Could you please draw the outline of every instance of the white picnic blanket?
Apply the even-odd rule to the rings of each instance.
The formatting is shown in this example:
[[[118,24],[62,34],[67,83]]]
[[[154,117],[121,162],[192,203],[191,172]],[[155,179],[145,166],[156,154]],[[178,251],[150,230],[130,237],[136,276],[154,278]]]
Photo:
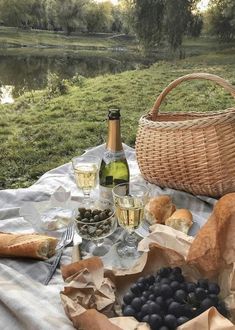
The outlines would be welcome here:
[[[60,301],[59,291],[63,289],[63,282],[59,268],[56,272],[49,285],[45,286],[42,284],[50,266],[50,262],[46,263],[37,261],[15,260],[0,258],[0,311],[1,329],[8,330],[36,330],[73,329],[72,324],[65,314]],[[28,188],[24,189],[9,189],[0,191],[0,231],[19,232],[23,232],[32,231],[31,225],[18,215],[21,206],[28,201],[40,201],[49,199],[50,195],[60,186],[71,192],[74,197],[81,195],[77,188],[75,183],[71,164],[67,163],[44,174],[35,184]],[[182,192],[170,189],[162,189],[153,185],[150,185],[154,194],[170,194],[174,202],[178,208],[185,207],[191,210],[194,216],[195,224],[191,234],[194,235],[197,230],[204,224],[212,210],[213,205],[216,201],[215,199],[199,196],[195,196]],[[136,161],[134,149],[125,145],[125,149],[131,173],[131,179],[139,181],[143,180],[140,175],[138,166]],[[105,265],[111,265],[119,266],[119,259],[113,256],[115,252],[113,248],[103,259]],[[68,264],[71,260],[71,246],[65,250],[60,264]],[[104,144],[86,151],[87,153],[92,154],[101,155],[104,149]]]

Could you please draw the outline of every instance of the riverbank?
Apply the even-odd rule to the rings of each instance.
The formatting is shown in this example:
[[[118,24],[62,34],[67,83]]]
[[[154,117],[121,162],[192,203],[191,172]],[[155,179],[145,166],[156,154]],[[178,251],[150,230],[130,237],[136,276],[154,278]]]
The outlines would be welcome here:
[[[33,55],[54,56],[58,55],[62,52],[76,56],[80,51],[91,51],[99,53],[102,52],[123,52],[129,52],[134,56],[142,56],[140,47],[137,40],[134,36],[109,34],[105,33],[93,34],[87,34],[85,33],[68,36],[61,32],[56,32],[30,29],[28,30],[0,26],[0,54],[13,55]],[[185,37],[183,43],[182,48],[183,52],[182,56],[186,57],[204,54],[211,52],[216,52],[222,49],[230,49],[234,47],[235,43],[219,43],[212,37],[189,38]],[[161,59],[172,59],[178,56],[178,53],[172,53],[164,42],[158,48],[153,50],[152,56],[154,56],[156,60]]]
[[[92,34],[72,34],[70,37],[61,32],[57,32],[29,29],[31,30],[26,30],[8,27],[0,27],[0,49],[13,48],[27,48],[42,49],[46,48],[49,49],[51,48],[77,50],[81,49],[92,50],[101,50],[125,48],[129,50],[137,48],[137,42],[134,37],[130,37],[122,35],[116,36],[113,34],[102,33]]]

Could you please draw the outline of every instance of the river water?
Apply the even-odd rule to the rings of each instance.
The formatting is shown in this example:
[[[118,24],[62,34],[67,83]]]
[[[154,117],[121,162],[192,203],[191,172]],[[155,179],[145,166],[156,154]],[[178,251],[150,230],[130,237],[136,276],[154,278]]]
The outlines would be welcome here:
[[[0,57],[0,84],[1,90],[0,97],[1,103],[9,103],[14,102],[14,98],[21,94],[26,90],[36,90],[44,88],[46,86],[48,73],[55,73],[62,78],[70,78],[77,74],[87,77],[93,77],[110,73],[113,74],[128,70],[132,70],[140,67],[147,66],[152,62],[148,59],[144,59],[135,55],[122,51],[96,53],[88,52],[79,52],[79,54],[65,54],[61,53],[48,56],[39,53],[31,55],[24,55],[21,50],[19,55],[11,55],[1,52]]]

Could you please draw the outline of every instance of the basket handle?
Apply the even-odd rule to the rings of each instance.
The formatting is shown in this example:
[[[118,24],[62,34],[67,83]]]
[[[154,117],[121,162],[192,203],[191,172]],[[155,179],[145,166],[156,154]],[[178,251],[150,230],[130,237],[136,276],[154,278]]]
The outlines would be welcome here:
[[[150,112],[153,121],[154,120],[155,120],[158,114],[160,106],[162,102],[170,91],[183,82],[188,80],[199,79],[203,79],[212,81],[223,87],[225,89],[235,98],[235,87],[228,82],[222,78],[216,75],[205,73],[192,73],[178,78],[169,84],[161,93],[158,97],[153,107]]]

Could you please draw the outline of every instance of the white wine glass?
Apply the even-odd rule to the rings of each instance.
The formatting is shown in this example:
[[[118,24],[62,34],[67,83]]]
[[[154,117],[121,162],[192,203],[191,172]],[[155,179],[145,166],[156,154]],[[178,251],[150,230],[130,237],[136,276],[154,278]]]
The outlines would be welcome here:
[[[149,189],[145,185],[137,183],[123,183],[114,187],[112,191],[115,208],[116,216],[118,220],[119,225],[125,229],[127,233],[123,240],[117,246],[117,252],[120,257],[130,258],[136,258],[139,256],[139,252],[137,250],[137,237],[135,231],[139,226],[144,219],[144,212],[145,206],[149,199]]]
[[[100,158],[95,156],[85,155],[81,155],[83,156],[76,157],[72,159],[72,164],[74,172],[76,184],[78,188],[82,190],[85,198],[89,199],[90,197],[91,192],[96,186],[98,182],[98,175],[100,164]]]

